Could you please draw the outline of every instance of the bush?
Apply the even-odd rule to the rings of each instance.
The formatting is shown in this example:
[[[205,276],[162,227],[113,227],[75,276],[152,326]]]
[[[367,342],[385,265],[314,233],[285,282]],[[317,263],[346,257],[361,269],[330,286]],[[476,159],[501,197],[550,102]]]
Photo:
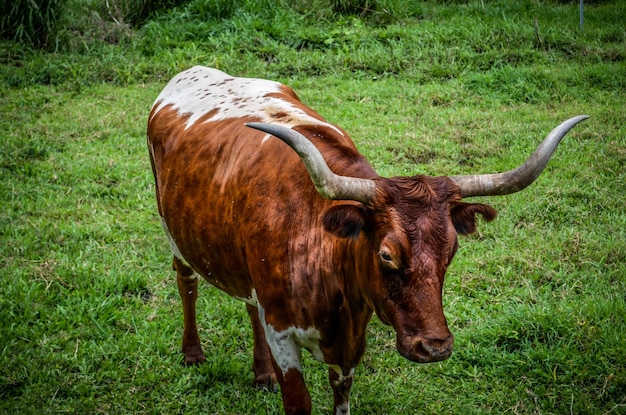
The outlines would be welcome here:
[[[124,23],[134,27],[138,27],[147,21],[156,12],[169,9],[187,2],[187,0],[109,0],[100,2],[100,11],[103,16],[108,15],[118,23]]]
[[[334,19],[338,16],[357,16],[369,22],[377,24],[386,24],[394,22],[405,17],[413,17],[422,15],[422,5],[418,2],[407,0],[297,0],[291,3],[292,8],[306,15],[315,16],[321,19]]]
[[[60,12],[65,4],[65,0],[41,0],[37,2],[30,0],[16,0],[11,2],[8,1],[0,3],[0,38],[7,40],[13,40],[22,43],[27,43],[34,46],[46,46],[51,43],[57,30],[57,23]]]

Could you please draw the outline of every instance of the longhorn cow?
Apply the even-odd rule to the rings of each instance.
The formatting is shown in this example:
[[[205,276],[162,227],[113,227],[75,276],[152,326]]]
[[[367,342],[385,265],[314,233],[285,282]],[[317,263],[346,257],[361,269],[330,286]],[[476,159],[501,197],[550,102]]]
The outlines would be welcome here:
[[[355,370],[365,350],[367,325],[373,313],[395,330],[397,350],[406,358],[419,363],[445,360],[452,354],[453,336],[448,328],[442,307],[443,277],[458,247],[457,234],[470,234],[476,230],[476,214],[492,221],[497,212],[488,205],[461,201],[470,196],[502,195],[522,190],[539,176],[565,133],[588,116],[574,117],[555,128],[527,161],[513,171],[496,174],[442,177],[380,177],[345,132],[302,103],[289,87],[267,80],[232,77],[218,70],[196,66],[175,76],[158,96],[150,114],[147,131],[159,214],[173,253],[173,262],[184,315],[182,350],[187,365],[205,361],[196,326],[195,307],[199,274],[212,285],[246,303],[254,338],[254,385],[273,387],[279,382],[286,414],[311,414],[311,399],[302,376],[301,349],[306,349],[318,360],[328,364],[336,414],[349,414],[349,394]]]

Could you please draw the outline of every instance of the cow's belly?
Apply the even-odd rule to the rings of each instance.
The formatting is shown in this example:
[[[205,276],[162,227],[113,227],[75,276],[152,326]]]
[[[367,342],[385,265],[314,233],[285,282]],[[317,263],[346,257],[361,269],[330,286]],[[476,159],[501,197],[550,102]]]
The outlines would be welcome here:
[[[230,295],[239,298],[250,298],[253,286],[246,263],[244,249],[232,233],[228,231],[229,225],[218,226],[196,216],[196,220],[191,220],[161,219],[173,255],[182,260],[190,266],[209,283]]]

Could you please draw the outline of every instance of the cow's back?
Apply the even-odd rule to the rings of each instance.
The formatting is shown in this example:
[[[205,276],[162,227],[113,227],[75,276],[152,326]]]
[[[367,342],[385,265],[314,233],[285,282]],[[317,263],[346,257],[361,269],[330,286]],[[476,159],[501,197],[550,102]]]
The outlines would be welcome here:
[[[252,288],[251,274],[278,275],[287,271],[285,257],[294,246],[310,247],[322,231],[317,222],[321,205],[329,203],[316,192],[302,163],[294,151],[279,140],[245,126],[246,122],[258,121],[284,125],[304,131],[319,131],[317,147],[326,147],[326,151],[351,151],[358,155],[347,135],[301,103],[290,88],[271,81],[232,77],[218,70],[201,67],[195,67],[174,77],[155,101],[148,124],[148,139],[156,181],[159,212],[175,254],[182,257],[212,283],[234,296],[248,297]]]

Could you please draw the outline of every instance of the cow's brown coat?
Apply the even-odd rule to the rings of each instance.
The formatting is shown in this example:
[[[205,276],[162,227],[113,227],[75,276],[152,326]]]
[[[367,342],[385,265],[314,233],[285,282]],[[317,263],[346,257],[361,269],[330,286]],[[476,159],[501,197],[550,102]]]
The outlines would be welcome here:
[[[270,91],[264,99],[283,100],[306,114],[306,119],[270,106],[247,108],[245,91],[230,90],[231,102],[215,101],[198,120],[186,126],[190,114],[180,113],[175,105],[156,102],[147,127],[159,212],[182,258],[174,258],[185,315],[183,350],[188,364],[204,361],[195,323],[196,280],[189,277],[194,270],[213,285],[235,297],[246,300],[255,335],[254,371],[256,384],[272,385],[276,378],[281,386],[286,413],[311,413],[311,401],[300,371],[291,367],[285,372],[271,355],[264,333],[264,326],[286,334],[290,328],[317,329],[322,360],[330,366],[329,377],[335,393],[335,412],[345,413],[354,370],[365,350],[365,330],[373,312],[396,330],[398,351],[409,359],[422,362],[442,360],[450,355],[453,341],[443,313],[441,297],[445,272],[457,248],[457,234],[475,231],[475,213],[492,220],[496,212],[487,205],[462,203],[458,186],[446,177],[414,177],[380,178],[343,130],[326,122],[319,114],[302,104],[288,87],[280,86],[280,92]],[[299,156],[280,140],[244,126],[246,122],[266,121],[268,116],[277,123],[286,124],[306,136],[320,150],[331,170],[339,175],[374,179],[377,192],[368,205],[353,201],[333,201],[322,198],[315,189]],[[211,96],[211,77],[196,77],[186,99]],[[246,115],[212,121],[225,105],[235,105]],[[204,86],[205,95],[192,93]]]

